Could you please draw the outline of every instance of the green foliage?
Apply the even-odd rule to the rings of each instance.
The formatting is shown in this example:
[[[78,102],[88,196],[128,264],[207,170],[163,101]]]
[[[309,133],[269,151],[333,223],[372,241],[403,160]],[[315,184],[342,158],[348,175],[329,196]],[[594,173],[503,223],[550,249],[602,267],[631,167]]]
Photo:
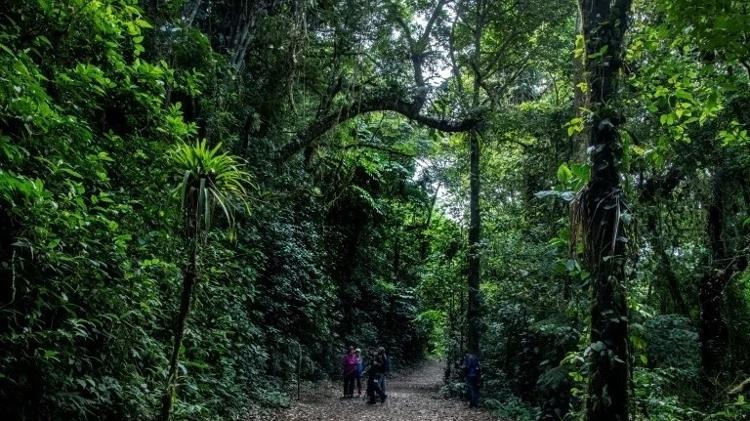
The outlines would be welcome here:
[[[428,352],[433,355],[438,357],[445,358],[447,346],[445,335],[447,319],[447,315],[442,311],[432,309],[423,312],[417,315],[414,321],[424,325],[424,329],[429,335]]]
[[[224,214],[231,227],[235,224],[230,201],[236,201],[248,208],[246,184],[248,184],[249,174],[240,167],[236,158],[225,153],[219,153],[222,143],[217,144],[214,148],[209,148],[206,141],[202,140],[191,146],[184,144],[177,146],[172,154],[172,158],[179,169],[184,170],[184,176],[178,188],[182,202],[180,207],[191,213],[190,217],[198,222],[197,232],[210,229],[214,208],[218,205]]]
[[[339,354],[347,343],[388,348],[396,366],[416,362],[428,353],[446,358],[446,395],[461,396],[466,388],[457,365],[465,349],[470,181],[467,133],[440,132],[434,125],[456,125],[469,115],[482,121],[472,127],[480,140],[481,294],[484,403],[502,417],[520,419],[575,419],[583,414],[589,368],[583,356],[604,351],[605,343],[589,344],[591,274],[583,267],[581,245],[570,248],[569,202],[592,179],[585,136],[592,119],[581,60],[586,50],[571,1],[248,2],[240,14],[234,1],[39,0],[2,2],[0,18],[0,355],[0,419],[153,419],[162,394],[191,225],[200,236],[196,265],[201,275],[179,358],[175,419],[235,419],[253,405],[287,406],[290,387],[339,375]],[[635,1],[617,100],[606,106],[620,122],[616,158],[623,194],[634,206],[621,218],[632,230],[627,259],[634,418],[660,420],[743,420],[748,412],[748,396],[721,393],[750,375],[750,278],[746,263],[750,232],[750,114],[750,65],[747,6],[741,1]],[[723,369],[708,379],[701,358],[707,281],[731,274],[718,291],[718,331],[725,339]],[[437,3],[432,32],[422,38]],[[608,56],[608,46],[587,58]],[[721,220],[718,235],[708,222]],[[290,144],[293,154],[279,157]]]
[[[702,414],[689,406],[679,397],[681,393],[690,392],[689,386],[681,383],[684,379],[684,372],[668,368],[652,370],[641,368],[637,368],[634,373],[633,381],[636,386],[636,399],[642,407],[643,419],[671,421],[678,420],[701,419]]]
[[[690,326],[691,322],[685,317],[670,315],[658,315],[646,321],[644,326],[646,346],[646,353],[650,367],[665,367],[686,370],[697,375],[700,362],[698,358],[699,353],[698,344],[698,333]]]
[[[510,397],[501,401],[490,399],[484,401],[486,406],[490,408],[495,415],[499,417],[522,421],[533,421],[538,419],[541,413],[539,409],[528,403],[522,401],[516,397]]]

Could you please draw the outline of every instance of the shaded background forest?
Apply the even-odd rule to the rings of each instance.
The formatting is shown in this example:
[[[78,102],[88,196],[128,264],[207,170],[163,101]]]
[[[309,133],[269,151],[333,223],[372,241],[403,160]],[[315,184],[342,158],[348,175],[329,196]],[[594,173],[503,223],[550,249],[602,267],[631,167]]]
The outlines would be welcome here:
[[[461,394],[462,382],[454,364],[467,349],[481,350],[485,372],[484,404],[512,419],[580,419],[586,411],[587,381],[595,371],[586,362],[605,345],[591,340],[591,276],[568,205],[591,179],[586,143],[596,114],[589,102],[581,14],[574,1],[500,0],[183,0],[37,0],[24,2],[0,2],[0,343],[0,414],[5,419],[147,419],[158,413],[169,372],[178,306],[192,259],[197,282],[179,353],[173,414],[176,419],[239,419],[251,405],[286,405],[300,371],[304,383],[337,375],[344,344],[384,345],[398,367],[435,355],[446,359],[446,394]],[[622,259],[627,290],[630,412],[638,419],[671,420],[703,419],[742,420],[750,411],[741,382],[750,376],[750,275],[746,269],[750,234],[750,6],[744,1],[633,1],[616,96],[607,106],[616,111],[619,137],[615,149],[623,198],[629,202],[617,221],[627,233]],[[185,202],[185,168],[176,151],[201,140],[237,161],[245,198],[219,197],[211,223],[191,237]],[[614,52],[588,51],[589,63]]]

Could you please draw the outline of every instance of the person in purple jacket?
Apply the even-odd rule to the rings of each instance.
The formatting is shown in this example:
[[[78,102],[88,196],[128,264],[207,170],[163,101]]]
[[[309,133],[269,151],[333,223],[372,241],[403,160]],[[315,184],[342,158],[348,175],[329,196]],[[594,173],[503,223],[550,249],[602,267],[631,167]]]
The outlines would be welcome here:
[[[349,346],[347,354],[343,358],[342,363],[343,367],[344,389],[344,398],[353,398],[355,378],[356,379],[358,360],[354,346]]]

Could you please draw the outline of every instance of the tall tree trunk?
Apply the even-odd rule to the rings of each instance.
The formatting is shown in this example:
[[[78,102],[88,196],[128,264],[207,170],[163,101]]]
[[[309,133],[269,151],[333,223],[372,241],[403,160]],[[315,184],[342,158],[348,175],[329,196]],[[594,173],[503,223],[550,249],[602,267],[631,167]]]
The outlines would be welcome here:
[[[173,333],[174,337],[172,351],[170,357],[170,364],[159,416],[159,421],[169,421],[176,390],[179,355],[183,340],[186,323],[190,310],[193,293],[198,279],[197,264],[197,259],[199,247],[199,225],[197,213],[198,201],[197,189],[192,188],[190,193],[186,199],[186,206],[183,210],[185,221],[183,237],[188,250],[188,259],[183,268],[183,282],[180,303],[177,315],[174,322]]]
[[[174,338],[172,352],[170,358],[170,364],[165,391],[162,397],[162,405],[159,420],[166,421],[170,419],[173,400],[176,390],[177,375],[179,359],[179,355],[182,345],[187,318],[190,310],[193,292],[197,281],[197,238],[192,238],[189,240],[190,254],[189,260],[183,270],[183,281],[180,304],[179,310],[175,321],[173,334]]]
[[[585,68],[589,85],[590,105],[593,115],[590,130],[591,180],[580,194],[574,209],[574,223],[585,245],[586,262],[592,274],[591,343],[589,350],[590,377],[588,386],[587,417],[588,421],[628,421],[628,396],[629,364],[628,325],[624,270],[627,239],[621,216],[626,207],[620,185],[620,176],[617,166],[617,152],[620,148],[617,129],[622,117],[611,107],[616,95],[616,78],[621,65],[622,46],[631,0],[579,0],[586,51]]]
[[[478,355],[480,350],[481,319],[480,308],[480,245],[481,227],[479,201],[480,185],[480,148],[478,134],[474,130],[470,134],[470,223],[468,232],[469,242],[468,265],[468,295],[467,318],[468,325],[467,340],[467,350]]]
[[[628,324],[626,298],[623,283],[624,275],[622,257],[614,257],[607,262],[600,264],[593,276],[594,280],[592,298],[591,317],[590,375],[588,388],[587,417],[588,421],[605,421],[609,420],[628,421],[628,383],[629,375]],[[604,225],[610,229],[618,222],[609,219]],[[600,219],[593,223],[597,225],[605,221]],[[624,250],[617,246],[620,256]]]
[[[480,294],[481,272],[480,256],[481,252],[481,221],[479,201],[480,197],[480,142],[478,130],[473,130],[469,132],[470,150],[470,221],[468,233],[469,246],[468,251],[468,276],[467,329],[467,351],[480,356],[481,314],[481,298]],[[480,90],[482,85],[481,60],[481,46],[484,23],[484,1],[478,1],[476,5],[477,20],[473,35],[473,49],[472,58],[474,74],[472,98],[472,106],[475,110],[480,104]]]
[[[713,180],[710,204],[707,213],[707,234],[711,257],[710,269],[702,278],[699,290],[700,322],[700,341],[703,376],[709,386],[704,389],[705,395],[710,395],[717,378],[721,373],[728,343],[728,328],[722,317],[721,305],[724,288],[730,275],[730,268],[720,268],[727,255],[726,248],[722,237],[724,226],[723,201],[721,175],[716,173]]]
[[[727,362],[729,357],[729,328],[723,316],[723,303],[725,291],[732,278],[746,269],[748,265],[748,258],[741,254],[737,255],[727,247],[725,239],[726,222],[725,217],[725,188],[729,178],[719,166],[712,178],[711,197],[707,212],[707,237],[711,258],[708,272],[702,277],[699,288],[700,328],[699,334],[701,354],[703,385],[702,393],[706,400],[712,401],[718,391],[717,386],[721,384],[721,375],[728,372]]]

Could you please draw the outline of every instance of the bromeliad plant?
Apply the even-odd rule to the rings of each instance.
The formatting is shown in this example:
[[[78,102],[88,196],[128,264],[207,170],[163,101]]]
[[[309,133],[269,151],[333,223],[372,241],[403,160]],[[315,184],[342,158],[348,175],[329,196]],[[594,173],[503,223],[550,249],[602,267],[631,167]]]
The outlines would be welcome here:
[[[189,314],[193,293],[198,281],[197,259],[201,244],[207,240],[216,207],[220,209],[226,218],[232,235],[234,228],[234,210],[239,207],[248,210],[247,193],[250,176],[243,168],[237,157],[220,152],[221,142],[211,149],[203,139],[194,145],[181,144],[172,152],[172,160],[184,173],[182,181],[174,191],[181,196],[182,235],[187,251],[187,260],[183,269],[183,282],[179,309],[175,321],[173,331],[174,338],[167,381],[162,401],[160,420],[169,421],[175,393],[180,349],[182,345],[186,320]]]

